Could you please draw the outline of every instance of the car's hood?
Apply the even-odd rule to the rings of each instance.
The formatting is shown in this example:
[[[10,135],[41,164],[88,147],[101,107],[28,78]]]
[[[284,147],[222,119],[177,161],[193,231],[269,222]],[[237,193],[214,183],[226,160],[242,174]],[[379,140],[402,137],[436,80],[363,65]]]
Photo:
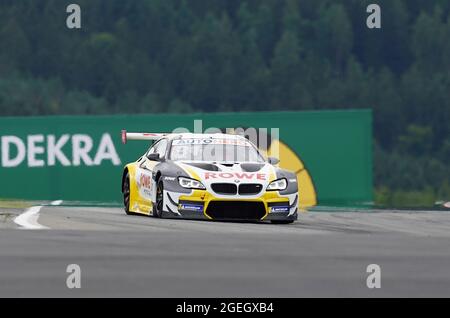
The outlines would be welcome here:
[[[268,163],[234,163],[234,164],[210,162],[193,162],[185,161],[183,162],[176,162],[176,164],[189,174],[191,177],[199,180],[207,187],[214,183],[257,183],[267,186],[272,181],[276,179],[276,172],[274,167]]]

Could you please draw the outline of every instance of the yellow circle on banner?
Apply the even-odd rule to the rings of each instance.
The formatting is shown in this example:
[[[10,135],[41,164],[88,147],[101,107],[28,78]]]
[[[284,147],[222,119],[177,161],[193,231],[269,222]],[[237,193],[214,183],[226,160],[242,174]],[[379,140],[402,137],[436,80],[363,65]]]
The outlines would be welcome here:
[[[298,181],[299,201],[299,207],[304,208],[314,206],[317,204],[317,197],[315,188],[311,176],[299,156],[288,146],[280,140],[273,140],[265,156],[271,156],[279,158],[280,161],[278,165],[282,168],[296,173]],[[260,151],[264,153],[264,149]]]

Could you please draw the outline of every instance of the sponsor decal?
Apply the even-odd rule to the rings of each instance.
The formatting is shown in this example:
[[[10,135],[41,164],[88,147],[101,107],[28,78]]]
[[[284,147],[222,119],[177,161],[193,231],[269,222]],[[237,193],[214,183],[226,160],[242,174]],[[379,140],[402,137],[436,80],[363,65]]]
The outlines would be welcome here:
[[[152,183],[152,179],[150,175],[148,174],[143,173],[142,171],[138,171],[136,175],[136,183],[140,192],[142,196],[147,197],[151,197],[152,193],[153,184]]]
[[[202,205],[188,204],[180,204],[179,207],[180,210],[186,210],[202,212],[203,211],[203,207]]]
[[[151,189],[151,180],[150,176],[143,174],[141,174],[140,177],[140,186],[143,188],[147,189]]]
[[[285,212],[289,212],[289,207],[287,206],[275,206],[271,208],[271,212],[274,213]]]
[[[182,139],[174,140],[172,144],[173,145],[236,145],[249,147],[250,145],[247,141],[238,139],[214,138],[206,138],[202,139],[198,138],[194,138],[190,139]]]
[[[111,163],[115,166],[119,166],[121,162],[111,137],[110,133],[104,133],[97,147],[96,148],[92,137],[86,134],[76,134],[72,135],[66,134],[60,136],[39,134],[33,135],[28,135],[25,139],[12,135],[7,135],[1,136],[0,141],[1,160],[0,163],[2,168],[13,168],[25,164],[30,168],[52,167],[58,164],[64,166],[100,166],[106,161]]]
[[[175,181],[176,178],[174,177],[164,177],[164,180],[169,181]]]
[[[203,175],[205,180],[214,179],[229,179],[236,178],[236,180],[250,180],[254,179],[263,181],[267,180],[267,175],[263,173],[248,173],[242,172],[244,173],[234,172],[225,172],[221,173],[211,172],[207,172]]]

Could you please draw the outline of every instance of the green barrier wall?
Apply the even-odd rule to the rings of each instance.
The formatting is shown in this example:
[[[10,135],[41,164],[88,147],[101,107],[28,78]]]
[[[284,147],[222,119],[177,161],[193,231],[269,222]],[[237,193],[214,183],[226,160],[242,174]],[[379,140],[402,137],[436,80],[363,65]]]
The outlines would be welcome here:
[[[272,128],[280,128],[280,140],[296,153],[303,163],[312,179],[319,204],[351,204],[372,201],[372,115],[370,110],[351,111],[289,112],[227,113],[174,115],[71,116],[11,118],[0,118],[0,163],[1,167],[0,182],[0,198],[7,199],[55,200],[121,202],[120,184],[122,168],[126,163],[136,160],[148,147],[147,142],[135,141],[122,145],[120,138],[121,128],[130,131],[169,132],[178,127],[194,128],[194,120],[202,120],[203,129],[214,127],[224,128],[241,127]]]

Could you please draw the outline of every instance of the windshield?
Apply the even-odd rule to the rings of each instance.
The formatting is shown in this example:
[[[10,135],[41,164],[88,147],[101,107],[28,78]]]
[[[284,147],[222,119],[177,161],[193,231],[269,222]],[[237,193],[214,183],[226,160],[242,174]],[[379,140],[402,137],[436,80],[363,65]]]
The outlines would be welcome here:
[[[170,159],[176,161],[198,161],[221,162],[264,162],[263,158],[255,147],[248,142],[242,140],[224,139],[212,139],[182,139],[173,141],[170,153]]]

